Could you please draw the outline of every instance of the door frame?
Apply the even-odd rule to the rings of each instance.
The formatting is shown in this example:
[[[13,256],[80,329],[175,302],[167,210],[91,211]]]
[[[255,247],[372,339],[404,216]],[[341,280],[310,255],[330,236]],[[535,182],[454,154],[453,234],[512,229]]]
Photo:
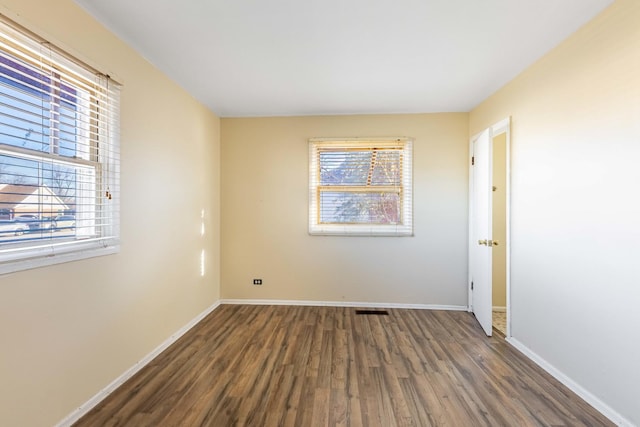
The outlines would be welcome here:
[[[510,116],[502,120],[474,135],[470,138],[469,147],[469,157],[468,161],[469,169],[469,206],[468,229],[468,311],[472,313],[473,307],[473,298],[471,286],[472,278],[473,245],[477,244],[473,238],[473,227],[474,209],[473,194],[474,174],[472,162],[474,147],[474,142],[484,131],[489,131],[489,143],[493,144],[494,137],[501,134],[506,134],[506,226],[506,311],[506,338],[511,338],[511,316],[512,312],[511,301],[511,118]]]

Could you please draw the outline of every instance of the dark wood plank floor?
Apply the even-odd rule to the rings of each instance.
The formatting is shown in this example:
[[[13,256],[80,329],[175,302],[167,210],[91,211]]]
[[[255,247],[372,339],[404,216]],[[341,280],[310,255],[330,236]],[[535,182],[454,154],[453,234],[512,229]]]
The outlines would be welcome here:
[[[471,314],[464,312],[391,309],[388,316],[357,314],[354,308],[223,305],[216,310],[75,424],[79,426],[373,426],[599,426],[614,425],[569,390],[539,368],[499,337],[486,338]]]

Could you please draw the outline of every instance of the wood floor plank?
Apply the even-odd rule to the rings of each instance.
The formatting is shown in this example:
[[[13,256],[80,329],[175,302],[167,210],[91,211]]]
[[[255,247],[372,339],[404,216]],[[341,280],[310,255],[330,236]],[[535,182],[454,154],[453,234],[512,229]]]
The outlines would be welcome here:
[[[329,307],[222,305],[76,423],[77,427],[92,426],[264,426],[268,427],[349,426],[383,427],[402,426],[609,426],[613,424],[498,336],[487,338],[471,314],[463,312],[390,309],[388,315],[358,315],[353,308]]]

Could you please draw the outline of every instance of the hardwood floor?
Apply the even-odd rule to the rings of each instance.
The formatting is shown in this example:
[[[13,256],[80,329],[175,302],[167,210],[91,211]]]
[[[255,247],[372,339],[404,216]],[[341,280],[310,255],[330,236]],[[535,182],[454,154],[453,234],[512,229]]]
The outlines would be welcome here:
[[[75,426],[378,426],[606,426],[614,425],[573,393],[531,362],[499,337],[486,338],[471,314],[464,312],[391,309],[388,315],[357,315],[354,308],[319,307],[222,305],[75,424]]]

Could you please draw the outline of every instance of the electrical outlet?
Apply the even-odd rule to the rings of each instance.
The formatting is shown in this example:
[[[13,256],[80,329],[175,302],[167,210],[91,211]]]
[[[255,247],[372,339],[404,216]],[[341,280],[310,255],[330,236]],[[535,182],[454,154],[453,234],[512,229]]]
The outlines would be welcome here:
[[[253,279],[253,285],[262,285],[262,279]]]

